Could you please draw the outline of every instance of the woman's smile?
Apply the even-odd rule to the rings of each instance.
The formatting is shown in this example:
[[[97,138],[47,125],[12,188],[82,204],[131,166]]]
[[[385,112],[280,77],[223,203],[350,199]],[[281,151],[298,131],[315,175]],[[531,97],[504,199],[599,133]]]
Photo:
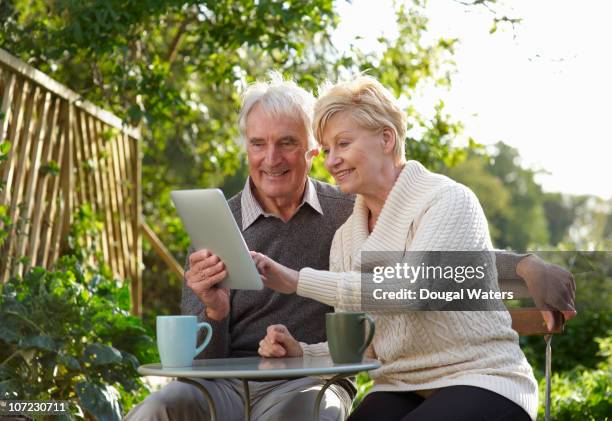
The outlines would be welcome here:
[[[334,172],[334,174],[333,175],[337,182],[339,182],[343,181],[348,177],[354,172],[354,168],[350,169],[347,169]]]

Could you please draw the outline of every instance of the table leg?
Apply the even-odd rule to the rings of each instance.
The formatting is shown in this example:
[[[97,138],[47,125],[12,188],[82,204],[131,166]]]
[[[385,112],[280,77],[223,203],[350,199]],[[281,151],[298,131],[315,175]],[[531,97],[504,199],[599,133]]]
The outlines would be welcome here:
[[[184,383],[189,384],[198,388],[203,394],[208,403],[210,415],[210,421],[216,421],[216,408],[213,400],[208,390],[200,383],[192,379],[188,378],[178,378],[177,380]]]
[[[314,421],[319,421],[320,405],[326,389],[330,387],[334,382],[343,378],[349,377],[354,375],[356,373],[342,373],[338,374],[327,380],[319,392],[318,392],[315,404],[313,417]]]
[[[244,392],[243,401],[244,399],[244,407],[245,419],[246,421],[250,421],[251,417],[251,411],[250,392],[248,382],[249,381],[245,379],[241,379],[243,384]]]

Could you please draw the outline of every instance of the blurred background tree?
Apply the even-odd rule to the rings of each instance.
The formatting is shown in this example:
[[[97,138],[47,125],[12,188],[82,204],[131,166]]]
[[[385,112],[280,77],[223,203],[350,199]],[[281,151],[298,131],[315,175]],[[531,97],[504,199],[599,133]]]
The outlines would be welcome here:
[[[529,250],[548,250],[552,249],[602,251],[612,249],[612,200],[606,200],[593,196],[543,192],[536,180],[538,171],[523,166],[518,150],[501,141],[489,148],[472,147],[468,150],[466,158],[457,164],[439,169],[454,179],[470,187],[477,195],[487,216],[490,232],[495,245],[500,248],[522,251]]]

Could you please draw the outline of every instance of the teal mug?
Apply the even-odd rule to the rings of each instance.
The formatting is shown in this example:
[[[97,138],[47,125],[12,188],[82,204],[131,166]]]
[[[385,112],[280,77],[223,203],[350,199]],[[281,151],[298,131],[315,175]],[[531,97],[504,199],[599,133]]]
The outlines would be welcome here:
[[[326,331],[329,349],[333,362],[338,364],[345,363],[360,363],[363,358],[363,354],[371,342],[375,333],[375,323],[372,317],[366,313],[360,312],[337,312],[337,313],[326,313]]]
[[[192,366],[193,360],[209,343],[212,336],[212,327],[207,322],[197,323],[197,316],[157,316],[156,326],[157,336],[157,343],[161,362],[163,367],[174,368],[187,367]],[[202,344],[197,348],[197,339],[198,333],[201,328],[207,328],[207,334]]]

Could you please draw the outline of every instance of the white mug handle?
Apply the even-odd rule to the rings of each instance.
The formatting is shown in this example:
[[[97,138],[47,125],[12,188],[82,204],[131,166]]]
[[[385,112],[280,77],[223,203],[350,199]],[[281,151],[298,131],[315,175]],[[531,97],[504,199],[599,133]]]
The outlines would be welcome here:
[[[203,342],[200,346],[196,348],[195,352],[195,356],[196,356],[202,352],[209,343],[212,337],[212,328],[210,324],[205,322],[202,322],[197,324],[197,331],[198,333],[201,328],[206,328],[207,330],[207,334]]]

